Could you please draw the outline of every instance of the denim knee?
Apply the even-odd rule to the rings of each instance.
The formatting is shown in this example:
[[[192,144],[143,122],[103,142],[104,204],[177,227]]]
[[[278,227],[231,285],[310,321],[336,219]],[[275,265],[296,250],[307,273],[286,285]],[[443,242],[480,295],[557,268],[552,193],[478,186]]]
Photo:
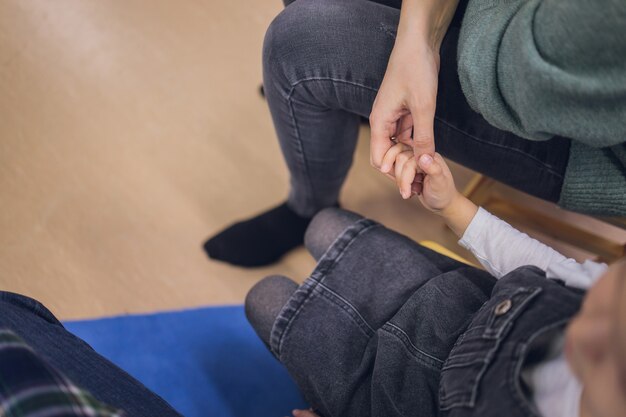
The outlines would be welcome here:
[[[351,21],[351,15],[355,13],[354,1],[312,0],[293,2],[278,14],[271,23],[265,35],[263,47],[263,66],[265,82],[271,81],[277,83],[280,87],[289,89],[296,83],[307,78],[318,76],[337,62],[341,62],[341,58],[345,51],[345,44],[354,41],[347,36],[350,26],[355,24]]]
[[[38,301],[30,297],[20,294],[4,291],[0,291],[0,313],[4,308],[19,309],[23,317],[27,316],[37,316],[47,321],[52,324],[61,325],[61,324],[51,311]]]

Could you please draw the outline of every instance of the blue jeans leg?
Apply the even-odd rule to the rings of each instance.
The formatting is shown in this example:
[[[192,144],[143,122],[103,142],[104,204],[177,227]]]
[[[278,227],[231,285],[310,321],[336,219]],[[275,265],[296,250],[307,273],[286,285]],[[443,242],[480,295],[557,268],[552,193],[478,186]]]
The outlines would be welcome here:
[[[0,328],[9,329],[19,336],[41,357],[80,387],[89,391],[97,399],[114,407],[124,410],[128,416],[161,417],[181,416],[158,396],[149,390],[141,383],[97,353],[86,343],[66,330],[48,309],[34,299],[14,293],[0,291]]]

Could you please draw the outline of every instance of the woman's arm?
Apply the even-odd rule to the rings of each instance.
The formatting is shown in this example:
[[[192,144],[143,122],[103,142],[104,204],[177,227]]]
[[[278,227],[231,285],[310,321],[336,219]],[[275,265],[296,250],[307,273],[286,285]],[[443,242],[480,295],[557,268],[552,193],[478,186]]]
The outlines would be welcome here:
[[[459,0],[403,0],[396,44],[397,42],[405,42],[412,43],[416,40],[426,41],[434,51],[439,51],[441,44],[455,13]]]
[[[394,136],[401,142],[414,147],[414,151],[417,156],[425,153],[434,154],[434,121],[438,81],[439,63],[439,49],[458,5],[458,0],[403,0],[396,41],[388,62],[388,66],[370,115],[371,133],[371,164],[381,170],[382,159],[394,143],[389,139]]]

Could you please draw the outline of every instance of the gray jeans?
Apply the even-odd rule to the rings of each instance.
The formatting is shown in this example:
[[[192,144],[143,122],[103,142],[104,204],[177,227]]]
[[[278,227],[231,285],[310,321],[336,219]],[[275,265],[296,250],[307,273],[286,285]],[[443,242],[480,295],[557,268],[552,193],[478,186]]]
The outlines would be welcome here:
[[[307,230],[306,245],[319,263],[312,275],[300,286],[284,277],[268,277],[252,288],[246,299],[246,313],[252,325],[277,358],[285,365],[309,402],[322,416],[369,416],[384,417],[409,415],[420,409],[423,416],[435,416],[438,408],[436,396],[442,364],[471,317],[489,297],[495,279],[486,272],[466,265],[429,250],[373,221],[339,209],[325,209],[316,216]]]
[[[351,165],[358,134],[360,116],[368,117],[384,75],[395,39],[401,4],[400,0],[298,0],[290,3],[272,22],[266,34],[263,51],[263,72],[265,93],[281,148],[290,173],[289,206],[301,215],[308,217],[337,203],[340,191]],[[528,193],[555,202],[559,199],[569,152],[570,140],[559,137],[546,142],[533,142],[494,128],[470,108],[462,93],[457,74],[456,51],[459,30],[467,0],[461,0],[456,14],[442,45],[435,130],[437,151],[446,157]]]
[[[246,301],[246,312],[252,324],[274,354],[286,367],[311,405],[323,416],[359,417],[454,416],[539,416],[521,380],[520,371],[525,363],[541,359],[555,331],[561,331],[580,306],[583,293],[546,278],[543,270],[530,266],[518,268],[497,281],[486,272],[463,264],[429,250],[373,221],[336,209],[325,209],[314,218],[307,232],[307,246],[319,263],[311,275],[301,286],[283,277],[265,278],[251,290]],[[501,313],[499,306],[509,302],[509,309]]]

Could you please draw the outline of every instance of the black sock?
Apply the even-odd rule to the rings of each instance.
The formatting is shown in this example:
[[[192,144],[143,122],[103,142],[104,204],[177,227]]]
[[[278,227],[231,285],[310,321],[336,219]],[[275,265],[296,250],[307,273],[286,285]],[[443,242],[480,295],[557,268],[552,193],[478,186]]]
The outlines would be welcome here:
[[[283,204],[268,211],[260,214],[250,219],[233,224],[211,238],[204,243],[204,248],[209,257],[218,260],[245,267],[252,267],[268,265],[277,261],[286,253],[294,248],[303,244],[304,234],[312,218],[301,217],[288,207],[287,202]]]

